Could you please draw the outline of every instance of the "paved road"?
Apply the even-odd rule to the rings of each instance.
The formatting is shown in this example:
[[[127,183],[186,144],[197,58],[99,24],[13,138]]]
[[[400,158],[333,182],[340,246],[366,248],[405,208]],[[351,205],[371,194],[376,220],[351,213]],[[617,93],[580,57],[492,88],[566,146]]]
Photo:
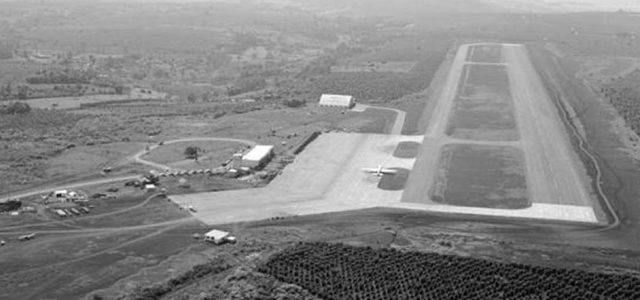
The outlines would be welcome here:
[[[87,186],[111,183],[116,182],[136,179],[140,177],[140,175],[128,175],[88,181],[79,182],[55,186],[46,187],[24,192],[13,193],[9,196],[0,197],[0,202],[5,202],[10,199],[18,199],[51,192],[52,190],[63,189],[74,189]],[[210,137],[193,137],[191,138],[178,139],[163,142],[166,145],[175,143],[201,141],[220,141],[235,142],[253,146],[257,143],[252,141],[243,139]],[[162,170],[169,168],[168,166],[148,161],[141,158],[141,156],[158,147],[158,144],[151,146],[149,150],[144,149],[129,157],[130,160],[136,162],[150,166]]]

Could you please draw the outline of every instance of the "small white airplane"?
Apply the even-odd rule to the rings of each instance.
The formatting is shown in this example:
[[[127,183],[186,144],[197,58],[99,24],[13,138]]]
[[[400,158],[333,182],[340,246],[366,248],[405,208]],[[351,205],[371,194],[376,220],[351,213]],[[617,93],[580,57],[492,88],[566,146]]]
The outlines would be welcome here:
[[[362,168],[363,171],[370,173],[372,173],[372,175],[380,177],[385,174],[395,174],[398,172],[395,170],[381,167],[383,166],[379,164],[377,168]]]

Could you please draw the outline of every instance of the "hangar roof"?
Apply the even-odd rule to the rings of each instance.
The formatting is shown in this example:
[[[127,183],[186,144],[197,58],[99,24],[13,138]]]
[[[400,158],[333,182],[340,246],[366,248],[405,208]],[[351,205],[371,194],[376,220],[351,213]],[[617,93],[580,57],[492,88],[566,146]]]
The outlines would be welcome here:
[[[320,99],[319,105],[342,105],[346,106],[351,104],[353,100],[353,96],[347,95],[325,94],[323,94]]]
[[[269,145],[257,145],[242,157],[243,160],[255,161],[259,161],[270,154],[273,150],[273,146]]]

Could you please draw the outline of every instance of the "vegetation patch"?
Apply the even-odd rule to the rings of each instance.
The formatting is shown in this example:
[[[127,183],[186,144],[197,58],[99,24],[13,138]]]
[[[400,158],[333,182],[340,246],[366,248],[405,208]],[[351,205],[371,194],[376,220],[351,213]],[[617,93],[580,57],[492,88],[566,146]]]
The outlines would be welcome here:
[[[400,142],[394,152],[394,157],[411,159],[412,158],[416,158],[420,148],[421,143],[408,141],[409,142]]]
[[[445,146],[442,151],[438,175],[432,193],[432,199],[436,202],[462,206],[508,209],[522,209],[531,205],[527,195],[526,180],[524,174],[524,158],[520,149],[502,146],[493,146],[456,144]]]
[[[282,281],[298,285],[323,299],[489,299],[636,299],[640,296],[640,279],[628,275],[593,273],[570,269],[560,269],[512,263],[506,263],[434,253],[404,252],[393,249],[382,249],[376,250],[369,247],[356,247],[339,244],[319,243],[300,243],[275,255],[266,263],[260,267],[260,271],[271,275]]]
[[[402,168],[390,168],[398,172],[394,174],[383,174],[379,182],[378,187],[379,189],[394,191],[403,190],[406,184],[407,179],[410,173],[410,170]]]
[[[184,286],[186,286],[203,277],[224,272],[232,267],[224,260],[220,259],[216,259],[206,263],[197,265],[190,270],[182,274],[178,275],[163,283],[152,287],[147,287],[135,292],[126,299],[134,300],[151,300],[160,299],[164,296]]]
[[[519,134],[516,123],[514,111],[514,105],[510,95],[508,76],[505,67],[490,65],[472,65],[465,67],[466,81],[462,83],[458,96],[455,100],[454,114],[448,123],[447,134],[457,138],[480,140],[488,140],[511,141],[519,139]]]
[[[416,74],[409,74],[386,72],[340,72],[320,77],[313,82],[313,91],[318,95],[325,93],[343,94],[352,95],[358,100],[369,101],[375,100],[384,101],[391,101],[402,97],[428,88],[429,81],[423,76]]]
[[[483,63],[502,63],[502,45],[477,45],[469,48],[469,51],[467,59],[469,61]]]
[[[627,124],[631,127],[633,131],[640,135],[640,100],[640,88],[637,86],[640,79],[640,69],[627,76],[602,87],[601,92],[604,96],[615,107],[618,112],[625,120]]]

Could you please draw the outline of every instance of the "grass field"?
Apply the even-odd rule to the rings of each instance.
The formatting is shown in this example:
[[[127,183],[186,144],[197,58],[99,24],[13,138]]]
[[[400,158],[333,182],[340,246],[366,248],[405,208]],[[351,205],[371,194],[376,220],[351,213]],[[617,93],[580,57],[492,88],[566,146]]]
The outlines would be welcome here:
[[[505,67],[490,65],[466,65],[463,75],[466,80],[461,84],[458,96],[455,100],[455,108],[448,125],[447,133],[453,137],[465,139],[499,141],[511,141],[519,139],[514,110],[514,105],[510,95],[508,74]]]
[[[378,184],[378,188],[385,190],[396,191],[403,190],[406,184],[407,179],[410,173],[410,170],[401,168],[391,168],[397,171],[397,174],[384,174],[380,179]]]
[[[42,295],[59,299],[77,299],[92,291],[109,286],[120,279],[138,272],[143,268],[155,265],[183,251],[194,243],[191,234],[195,231],[202,230],[199,223],[162,197],[152,197],[138,195],[100,200],[90,200],[91,213],[64,219],[53,216],[50,221],[31,222],[35,226],[10,228],[4,225],[0,229],[0,236],[8,243],[3,248],[0,278],[0,299],[42,299]],[[36,238],[27,242],[18,242],[17,236],[36,232]]]
[[[218,167],[228,159],[235,153],[242,149],[246,149],[246,145],[232,142],[212,141],[190,141],[163,145],[142,156],[143,159],[157,163],[167,165],[173,168],[185,170],[200,169],[208,169]],[[184,152],[187,147],[197,147],[203,150],[198,157],[198,161],[186,158]]]
[[[416,142],[403,142],[399,143],[393,155],[396,157],[401,158],[416,158],[417,155],[419,151],[421,144]]]
[[[490,44],[488,45],[475,45],[469,48],[469,51],[467,61],[479,63],[502,63],[502,46],[495,44]]]
[[[453,205],[489,208],[514,209],[525,208],[531,205],[527,195],[524,162],[524,158],[520,149],[508,147],[486,146],[459,144],[461,145],[448,145],[444,147],[440,162],[437,180],[431,193],[433,201]]]

